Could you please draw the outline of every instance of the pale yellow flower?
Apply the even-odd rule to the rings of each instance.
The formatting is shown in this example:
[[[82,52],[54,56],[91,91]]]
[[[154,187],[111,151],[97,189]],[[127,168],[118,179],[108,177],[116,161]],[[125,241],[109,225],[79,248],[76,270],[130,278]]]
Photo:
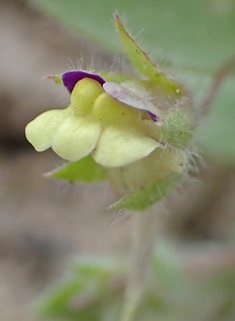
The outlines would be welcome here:
[[[100,82],[94,79],[87,76],[78,81],[72,89],[70,106],[62,110],[50,110],[40,115],[32,121],[26,127],[26,137],[36,150],[41,152],[51,147],[60,157],[70,161],[76,161],[91,153],[95,161],[103,166],[110,167],[117,167],[126,165],[136,161],[148,155],[157,148],[164,148],[157,138],[159,132],[156,125],[152,131],[154,123],[150,116],[147,121],[144,116],[147,111],[129,106],[112,97],[105,92]]]

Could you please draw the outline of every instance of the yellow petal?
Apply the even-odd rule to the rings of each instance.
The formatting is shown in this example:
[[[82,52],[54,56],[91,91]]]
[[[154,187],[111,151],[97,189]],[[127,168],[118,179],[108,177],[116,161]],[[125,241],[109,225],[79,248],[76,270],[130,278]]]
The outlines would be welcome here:
[[[103,89],[99,82],[90,78],[83,78],[82,80],[78,81],[73,90],[71,96],[71,105],[79,114],[90,113],[94,100],[105,91]]]
[[[50,147],[52,143],[53,137],[56,131],[60,125],[66,117],[69,110],[66,109],[62,110],[51,110],[46,112],[42,114],[37,117],[26,126],[25,132],[27,140],[31,143],[38,152],[44,151]]]
[[[141,117],[141,111],[139,110],[126,105],[112,97],[108,94],[104,92],[95,99],[92,110],[92,114],[100,120],[103,121],[107,122],[111,124],[120,124],[140,121]]]
[[[110,126],[105,128],[104,128],[95,149],[92,154],[95,161],[103,166],[112,167],[123,166],[133,162],[146,156],[152,152],[156,148],[162,145],[155,140],[140,134],[136,129],[131,127],[127,128],[121,128],[114,126]]]
[[[76,117],[73,115],[69,115],[61,125],[56,133],[55,133],[52,145],[52,149],[61,157],[67,160],[71,161],[75,161],[80,159],[84,157],[90,153],[95,147],[97,141],[100,135],[101,129],[100,123],[93,120],[88,117],[86,118],[80,117]]]

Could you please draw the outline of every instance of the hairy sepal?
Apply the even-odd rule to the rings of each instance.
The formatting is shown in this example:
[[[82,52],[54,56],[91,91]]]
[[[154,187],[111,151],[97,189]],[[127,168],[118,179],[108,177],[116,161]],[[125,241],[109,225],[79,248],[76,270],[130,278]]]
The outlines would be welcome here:
[[[51,75],[47,76],[47,78],[53,81],[58,85],[63,86],[62,77],[62,73],[60,76],[60,74],[58,75]]]
[[[180,109],[173,109],[168,112],[164,117],[163,121],[161,125],[161,133],[163,138],[166,143],[172,146],[183,148],[188,146],[194,132],[193,123],[189,116],[184,110]]]
[[[126,195],[119,200],[115,203],[110,206],[109,209],[113,210],[126,209],[136,211],[142,211],[156,202],[159,201],[170,192],[175,189],[178,184],[182,178],[182,174],[175,174],[161,180],[158,180],[154,183],[132,193]]]
[[[167,92],[172,93],[177,96],[181,96],[182,91],[182,87],[171,79],[167,77],[160,71],[158,69],[156,65],[152,63],[146,53],[142,51],[135,41],[126,30],[124,25],[120,19],[119,15],[116,14],[115,19],[115,23],[118,34],[122,42],[124,48],[131,62],[134,66],[142,75],[146,77],[154,83],[158,84],[162,90]]]

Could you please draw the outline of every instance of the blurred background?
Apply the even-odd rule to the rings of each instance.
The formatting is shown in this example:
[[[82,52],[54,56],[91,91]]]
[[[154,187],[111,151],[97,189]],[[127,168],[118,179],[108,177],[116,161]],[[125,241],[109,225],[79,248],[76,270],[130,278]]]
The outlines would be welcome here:
[[[0,191],[0,320],[9,321],[16,321],[40,320],[32,315],[31,308],[39,294],[58,280],[67,268],[69,260],[76,254],[91,253],[122,253],[128,251],[129,247],[132,221],[129,216],[117,220],[117,213],[107,212],[106,207],[115,199],[107,182],[93,186],[82,184],[71,184],[46,178],[42,175],[64,162],[49,150],[39,155],[26,140],[24,134],[24,126],[40,113],[46,110],[66,106],[69,97],[65,91],[49,81],[44,76],[61,73],[76,65],[81,56],[87,66],[96,57],[95,63],[102,65],[113,65],[113,54],[74,32],[68,30],[24,0],[0,0],[0,176],[1,180]],[[216,267],[220,269],[235,268],[235,247],[226,244],[235,237],[235,172],[232,166],[225,166],[209,158],[196,175],[191,185],[180,191],[178,197],[173,197],[168,201],[159,221],[159,234],[172,240],[177,240],[181,244],[222,244],[217,252],[203,254],[203,261],[199,250],[194,258],[188,257],[187,265],[191,272],[209,273]]]

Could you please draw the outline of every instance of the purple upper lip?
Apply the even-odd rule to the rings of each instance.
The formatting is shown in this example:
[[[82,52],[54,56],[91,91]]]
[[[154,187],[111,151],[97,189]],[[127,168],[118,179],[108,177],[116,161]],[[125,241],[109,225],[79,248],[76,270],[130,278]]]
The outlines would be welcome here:
[[[89,78],[93,79],[97,81],[103,86],[103,85],[105,82],[105,80],[101,77],[99,75],[86,72],[82,71],[70,71],[68,72],[67,72],[62,75],[62,79],[63,85],[67,88],[70,93],[72,92],[76,83],[84,78]]]

